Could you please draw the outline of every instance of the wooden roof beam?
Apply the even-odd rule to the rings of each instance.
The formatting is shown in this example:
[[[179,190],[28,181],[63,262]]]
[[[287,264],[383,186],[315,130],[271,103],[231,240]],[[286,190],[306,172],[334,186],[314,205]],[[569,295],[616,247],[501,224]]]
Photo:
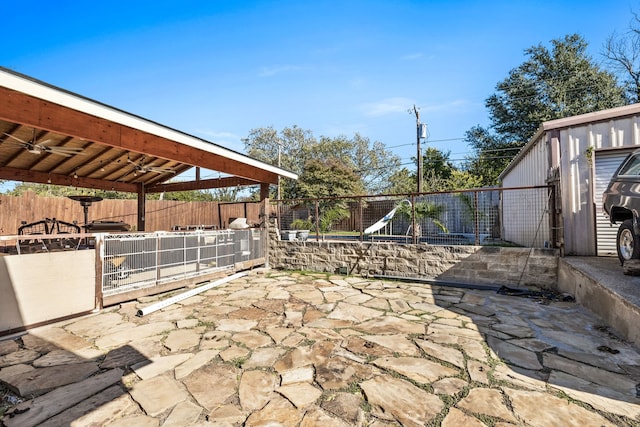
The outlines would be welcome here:
[[[296,175],[192,136],[159,125],[114,109],[108,109],[104,106],[96,105],[101,110],[106,110],[116,116],[128,119],[133,124],[139,124],[143,127],[158,130],[158,134],[165,134],[177,140],[161,136],[93,115],[0,86],[0,119],[86,140],[122,149],[204,168],[265,183],[277,184],[278,173],[296,179]]]
[[[75,178],[72,176],[58,174],[33,171],[6,167],[0,168],[0,179],[29,182],[85,188],[109,191],[118,191],[134,193],[138,192],[138,185],[118,182],[87,178]]]
[[[260,185],[260,182],[236,177],[224,177],[215,179],[199,180],[187,182],[180,182],[161,184],[145,188],[146,193],[156,193],[167,192],[184,191],[199,190],[217,188],[224,188],[240,186]]]

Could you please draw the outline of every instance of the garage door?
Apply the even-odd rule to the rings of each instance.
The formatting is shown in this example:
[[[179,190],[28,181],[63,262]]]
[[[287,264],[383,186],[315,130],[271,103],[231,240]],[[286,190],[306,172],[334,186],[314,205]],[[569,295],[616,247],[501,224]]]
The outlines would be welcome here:
[[[594,186],[595,192],[594,196],[596,215],[597,256],[616,255],[616,246],[617,224],[612,226],[608,218],[604,213],[602,209],[602,195],[606,188],[611,178],[620,164],[634,148],[602,152],[595,152],[595,175]]]

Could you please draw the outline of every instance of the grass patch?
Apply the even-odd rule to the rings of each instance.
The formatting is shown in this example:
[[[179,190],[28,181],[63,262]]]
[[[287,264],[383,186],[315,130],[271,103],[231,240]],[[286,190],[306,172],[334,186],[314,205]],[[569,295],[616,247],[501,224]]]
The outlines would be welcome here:
[[[244,364],[247,360],[247,357],[239,357],[231,360],[230,363],[233,366],[239,369],[241,369]]]

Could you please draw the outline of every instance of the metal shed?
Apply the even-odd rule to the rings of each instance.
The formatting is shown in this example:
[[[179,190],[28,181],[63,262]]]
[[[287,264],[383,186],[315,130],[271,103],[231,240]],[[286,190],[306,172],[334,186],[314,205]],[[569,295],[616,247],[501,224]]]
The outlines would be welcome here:
[[[614,171],[630,150],[640,145],[640,103],[625,106],[546,122],[542,123],[537,132],[501,174],[500,179],[504,188],[536,185],[555,184],[557,193],[557,214],[560,218],[560,229],[557,234],[558,238],[552,245],[561,249],[563,254],[584,256],[615,255],[615,240],[616,228],[611,226],[602,212],[601,202],[602,194]],[[503,213],[505,232],[508,231],[510,218],[521,218],[524,213],[517,204],[504,203]],[[527,211],[531,238],[536,229],[540,215],[549,210],[549,206],[540,206],[536,212]]]

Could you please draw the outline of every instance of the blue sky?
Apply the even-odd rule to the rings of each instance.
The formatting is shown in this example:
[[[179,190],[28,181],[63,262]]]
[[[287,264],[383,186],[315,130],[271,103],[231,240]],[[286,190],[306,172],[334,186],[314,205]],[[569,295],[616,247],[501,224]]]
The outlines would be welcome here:
[[[496,91],[494,86],[525,60],[524,49],[579,32],[589,44],[589,54],[600,62],[603,43],[613,32],[625,32],[635,10],[640,12],[640,2],[627,0],[599,1],[406,1],[286,1],[121,1],[97,2],[9,0],[3,4],[3,47],[0,65],[104,103],[242,152],[242,141],[253,128],[272,126],[278,130],[295,125],[312,131],[315,136],[361,135],[383,143],[408,163],[415,154],[415,116],[407,111],[415,104],[430,133],[425,145],[451,152],[451,159],[462,159],[470,150],[461,139],[473,125],[489,125],[484,100]]]

